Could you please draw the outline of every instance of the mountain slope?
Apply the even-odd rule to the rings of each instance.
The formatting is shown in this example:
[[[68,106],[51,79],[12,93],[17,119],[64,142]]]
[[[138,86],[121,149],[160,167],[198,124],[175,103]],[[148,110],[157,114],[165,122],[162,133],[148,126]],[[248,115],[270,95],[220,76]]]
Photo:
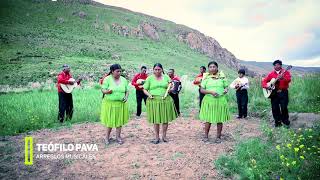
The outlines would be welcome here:
[[[161,62],[166,69],[174,67],[179,75],[188,75],[193,76],[198,73],[199,66],[206,65],[210,58],[219,62],[223,70],[230,74],[235,75],[234,70],[239,67],[239,63],[232,53],[221,47],[216,40],[190,28],[172,22],[114,7],[102,5],[94,2],[84,0],[80,1],[56,1],[20,0],[15,1],[3,0],[0,3],[0,48],[0,64],[1,70],[0,85],[23,85],[29,82],[54,80],[62,64],[66,63],[70,64],[75,75],[83,74],[89,80],[96,81],[108,68],[110,64],[119,63],[126,69],[129,75],[137,71],[142,63],[150,67],[157,62]]]

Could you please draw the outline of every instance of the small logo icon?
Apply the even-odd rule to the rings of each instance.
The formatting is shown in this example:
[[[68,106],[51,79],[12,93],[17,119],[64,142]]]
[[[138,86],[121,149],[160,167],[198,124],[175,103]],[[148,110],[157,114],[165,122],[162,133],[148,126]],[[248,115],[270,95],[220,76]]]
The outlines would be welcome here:
[[[30,136],[26,137],[25,138],[25,165],[33,165],[33,138]]]

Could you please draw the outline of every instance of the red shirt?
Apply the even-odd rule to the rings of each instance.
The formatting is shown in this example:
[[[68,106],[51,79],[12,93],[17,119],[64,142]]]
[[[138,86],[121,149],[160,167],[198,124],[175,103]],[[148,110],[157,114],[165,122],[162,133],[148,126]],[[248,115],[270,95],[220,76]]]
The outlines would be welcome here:
[[[194,85],[200,85],[201,81],[198,80],[203,78],[203,74],[198,74],[193,82]]]
[[[144,88],[137,87],[140,85],[136,83],[138,79],[141,79],[146,80],[148,76],[147,74],[137,73],[139,74],[136,74],[132,80],[131,84],[137,89],[135,90],[141,90]]]
[[[62,71],[57,77],[57,86],[58,92],[64,92],[61,88],[60,84],[69,84],[68,80],[73,77],[72,76],[70,73],[66,73]]]
[[[105,74],[102,78],[99,79],[99,84],[102,85],[104,80],[108,75],[109,77],[109,74]]]
[[[287,90],[289,88],[289,84],[291,81],[291,73],[288,71],[286,71],[283,76],[283,79],[278,80],[278,83],[276,83],[276,89]],[[262,80],[262,86],[263,88],[267,88],[267,83],[273,78],[277,78],[279,74],[275,71],[275,70],[271,72]],[[283,70],[284,69],[281,69],[281,73]]]
[[[173,80],[180,81],[180,78],[177,76],[173,76],[175,77],[170,77],[172,81]]]

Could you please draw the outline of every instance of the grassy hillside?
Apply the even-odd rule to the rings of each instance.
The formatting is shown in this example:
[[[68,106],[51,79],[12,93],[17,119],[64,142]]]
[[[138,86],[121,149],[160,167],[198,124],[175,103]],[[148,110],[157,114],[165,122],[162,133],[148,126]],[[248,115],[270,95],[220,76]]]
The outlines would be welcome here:
[[[0,85],[24,85],[30,82],[43,82],[49,79],[54,79],[62,64],[67,63],[71,65],[74,74],[85,74],[93,80],[97,80],[112,63],[118,63],[131,72],[138,69],[142,63],[150,67],[156,62],[160,62],[164,65],[165,69],[172,68],[176,68],[178,74],[195,75],[198,71],[200,65],[207,65],[208,59],[206,56],[190,49],[186,44],[177,41],[174,32],[185,27],[177,25],[171,22],[111,7],[102,7],[77,3],[63,3],[63,2],[20,0],[15,1],[3,0],[0,3],[0,22],[1,26],[0,31],[0,66],[1,70],[0,79]],[[132,28],[138,27],[141,22],[148,22],[159,25],[163,29],[159,33],[160,39],[159,43],[148,38],[124,37],[112,32],[111,24],[115,23]],[[86,13],[86,17],[82,18],[73,14],[80,11]],[[229,72],[227,68],[222,68]]]

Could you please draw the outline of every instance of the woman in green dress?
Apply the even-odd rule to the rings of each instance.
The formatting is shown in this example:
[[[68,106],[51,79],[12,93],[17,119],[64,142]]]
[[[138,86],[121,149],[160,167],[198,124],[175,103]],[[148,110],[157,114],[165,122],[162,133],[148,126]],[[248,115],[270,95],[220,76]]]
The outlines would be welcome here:
[[[203,99],[200,111],[200,120],[205,122],[205,135],[203,141],[205,142],[209,142],[208,136],[212,122],[213,123],[217,124],[217,134],[215,142],[217,143],[221,143],[221,135],[223,123],[230,120],[230,116],[229,109],[227,101],[227,97],[225,95],[228,91],[228,85],[222,72],[219,72],[218,68],[218,64],[213,61],[208,64],[209,73],[202,79],[200,91],[206,96]]]
[[[129,117],[128,105],[127,101],[129,93],[128,92],[128,82],[125,78],[121,76],[121,66],[118,64],[113,64],[110,68],[110,75],[106,77],[103,81],[102,88],[101,92],[105,95],[102,101],[101,114],[100,118],[103,125],[107,127],[106,144],[110,144],[110,135],[112,128],[116,128],[116,140],[118,144],[123,144],[123,141],[121,137],[121,127],[128,123]]]
[[[156,144],[160,143],[159,133],[160,129],[160,124],[162,124],[162,142],[168,142],[166,135],[168,127],[168,123],[177,118],[177,112],[174,105],[173,100],[170,95],[168,97],[166,92],[168,88],[171,84],[171,80],[168,75],[164,74],[162,64],[158,63],[153,66],[153,75],[149,76],[146,80],[143,87],[144,87],[143,91],[148,97],[146,105],[148,122],[153,124],[155,133],[155,139],[150,142]]]

